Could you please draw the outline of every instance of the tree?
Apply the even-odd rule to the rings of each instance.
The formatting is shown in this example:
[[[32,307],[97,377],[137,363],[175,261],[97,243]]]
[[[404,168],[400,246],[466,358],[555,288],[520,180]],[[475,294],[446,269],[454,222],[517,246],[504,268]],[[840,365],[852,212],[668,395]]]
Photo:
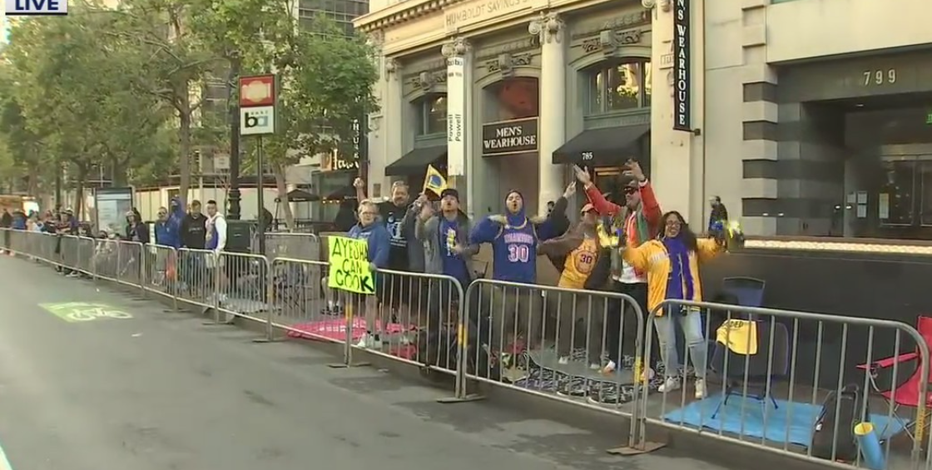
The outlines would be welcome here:
[[[137,57],[143,59],[135,64],[142,73],[132,83],[133,88],[158,99],[171,108],[177,121],[178,143],[178,164],[180,176],[180,194],[186,201],[191,181],[191,160],[193,152],[192,132],[197,126],[196,118],[205,101],[204,94],[200,92],[210,74],[210,70],[217,65],[219,59],[204,47],[189,25],[195,12],[199,13],[188,0],[127,0],[121,3],[117,11],[118,18],[107,31],[109,35],[117,37],[132,45],[139,52]]]
[[[207,13],[197,16],[195,28],[214,53],[225,57],[233,71],[241,69],[247,74],[277,73],[280,85],[276,115],[277,134],[263,138],[264,155],[276,179],[278,194],[283,204],[287,226],[293,229],[294,223],[287,197],[285,169],[307,156],[337,151],[352,154],[355,134],[367,114],[375,110],[376,106],[372,93],[372,86],[377,77],[373,51],[362,37],[346,35],[325,17],[317,17],[305,25],[300,25],[292,12],[297,10],[292,2],[268,2],[261,0],[194,0],[201,2],[198,9]],[[257,149],[255,144],[248,146],[251,159],[255,159]],[[231,98],[231,108],[237,102],[235,93]]]
[[[29,162],[51,167],[56,173],[64,166],[75,182],[77,211],[81,210],[83,188],[89,171],[94,166],[108,165],[113,175],[126,175],[132,163],[164,157],[166,146],[156,138],[168,115],[160,101],[151,96],[139,93],[130,85],[144,79],[139,50],[128,46],[126,39],[116,35],[101,36],[99,32],[112,26],[115,19],[112,11],[81,3],[73,5],[67,18],[33,18],[17,23],[11,33],[11,44],[7,51],[14,101],[5,107],[11,122],[16,122],[16,106],[23,123],[22,137],[8,131],[9,140],[42,148],[42,156],[31,157],[29,148],[18,150]],[[46,165],[50,155],[54,165]]]

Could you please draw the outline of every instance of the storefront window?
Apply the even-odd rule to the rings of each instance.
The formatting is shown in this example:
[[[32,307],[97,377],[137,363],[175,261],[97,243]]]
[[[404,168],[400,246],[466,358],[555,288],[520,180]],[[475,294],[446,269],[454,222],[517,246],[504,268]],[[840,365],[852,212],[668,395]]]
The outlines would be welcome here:
[[[414,102],[415,112],[417,116],[417,135],[422,135],[441,134],[446,132],[447,104],[447,100],[445,94],[434,94],[423,97]]]
[[[650,107],[651,93],[651,66],[649,61],[638,60],[598,67],[587,73],[588,114],[599,114]]]

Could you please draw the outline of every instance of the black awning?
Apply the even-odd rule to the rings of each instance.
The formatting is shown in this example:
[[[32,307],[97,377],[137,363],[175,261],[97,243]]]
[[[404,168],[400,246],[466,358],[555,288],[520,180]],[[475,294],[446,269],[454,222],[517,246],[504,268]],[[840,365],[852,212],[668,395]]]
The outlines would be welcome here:
[[[420,174],[425,174],[428,165],[435,165],[435,169],[441,162],[445,168],[445,159],[447,152],[447,147],[445,146],[437,146],[421,148],[417,148],[406,154],[396,161],[388,165],[385,170],[386,176],[404,176]]]
[[[642,157],[640,139],[650,131],[650,125],[636,125],[638,126],[615,127],[586,130],[571,139],[553,153],[552,160],[553,164],[576,164],[582,166],[609,166],[621,164],[630,158],[636,160]]]
[[[356,199],[356,189],[350,184],[345,185],[336,190],[326,196],[325,200],[335,200]]]
[[[313,202],[321,200],[320,196],[300,189],[295,189],[287,193],[288,201],[297,203],[308,202]],[[276,202],[281,202],[280,198],[276,198]]]

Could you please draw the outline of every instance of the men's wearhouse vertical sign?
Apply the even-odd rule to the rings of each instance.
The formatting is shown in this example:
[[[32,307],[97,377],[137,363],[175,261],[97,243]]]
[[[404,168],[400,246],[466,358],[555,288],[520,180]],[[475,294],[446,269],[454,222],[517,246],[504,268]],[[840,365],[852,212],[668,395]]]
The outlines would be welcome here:
[[[690,17],[689,0],[674,0],[673,21],[674,28],[673,41],[674,66],[673,71],[674,78],[673,82],[674,90],[673,96],[674,110],[673,114],[674,122],[673,129],[692,132],[691,119],[691,106],[690,35]]]

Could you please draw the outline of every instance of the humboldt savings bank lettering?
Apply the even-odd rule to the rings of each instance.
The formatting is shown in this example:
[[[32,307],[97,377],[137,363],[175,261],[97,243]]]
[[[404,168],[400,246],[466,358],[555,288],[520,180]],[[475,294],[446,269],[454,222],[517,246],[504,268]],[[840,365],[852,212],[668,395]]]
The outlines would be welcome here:
[[[538,145],[537,118],[531,118],[483,125],[483,155],[491,155],[537,151]]]
[[[487,0],[473,5],[451,11],[447,13],[445,19],[447,28],[452,29],[463,25],[481,21],[486,18],[495,16],[520,10],[523,6],[529,6],[533,0]]]

